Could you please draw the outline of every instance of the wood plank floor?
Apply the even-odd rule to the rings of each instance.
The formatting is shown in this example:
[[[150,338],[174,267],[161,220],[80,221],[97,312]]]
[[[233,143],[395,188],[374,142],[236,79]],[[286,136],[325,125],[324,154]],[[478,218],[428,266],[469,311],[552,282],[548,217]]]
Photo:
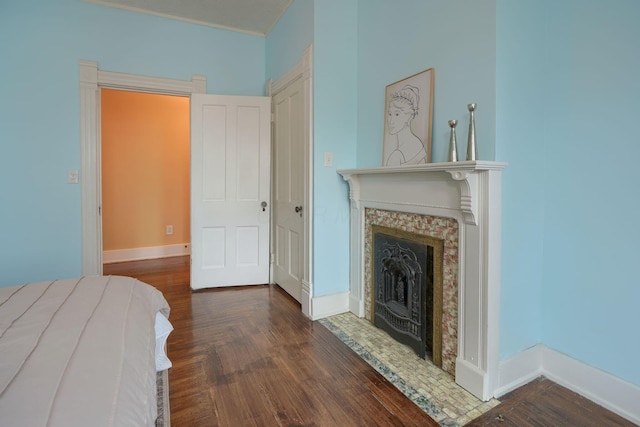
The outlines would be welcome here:
[[[176,257],[159,260],[141,261],[105,265],[104,274],[128,275],[154,285],[163,292],[172,309],[170,319],[175,328],[168,341],[168,353],[174,364],[170,372],[171,423],[173,427],[194,426],[432,426],[438,425],[393,386],[322,326],[308,320],[301,314],[300,305],[278,287],[266,285],[192,292],[189,287],[189,257]],[[500,405],[466,425],[471,427],[488,426],[634,426],[630,422],[545,378],[541,378],[502,397]]]
[[[497,426],[504,427],[527,426],[569,426],[592,427],[631,427],[636,425],[630,422],[572,391],[563,387],[544,377],[539,378],[522,387],[511,392],[500,398],[501,404],[489,412],[467,424],[466,427]]]
[[[130,275],[151,284],[162,291],[171,307],[170,319],[175,329],[168,339],[168,354],[174,365],[170,370],[171,423],[173,427],[194,426],[438,426],[434,421],[324,327],[303,317],[299,304],[278,287],[266,285],[191,292],[188,283],[188,259],[176,258],[163,261],[137,262],[105,265],[104,274]]]

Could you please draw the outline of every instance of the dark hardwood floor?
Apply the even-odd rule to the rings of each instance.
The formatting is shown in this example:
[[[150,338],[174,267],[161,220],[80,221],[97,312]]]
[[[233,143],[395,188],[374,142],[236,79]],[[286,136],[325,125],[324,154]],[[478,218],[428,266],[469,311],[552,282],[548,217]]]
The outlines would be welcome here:
[[[522,387],[511,392],[500,398],[501,403],[496,408],[467,424],[466,427],[494,426],[506,427],[523,426],[578,426],[583,427],[636,426],[630,422],[572,391],[559,385],[544,377],[539,378]]]
[[[171,423],[173,427],[236,426],[432,426],[438,425],[393,386],[324,327],[308,320],[302,315],[299,304],[277,286],[264,285],[191,292],[189,285],[189,257],[160,259],[104,265],[104,273],[135,277],[160,289],[171,306],[171,321],[175,329],[168,339],[168,354],[174,365],[170,370]],[[630,422],[545,378],[540,378],[500,398],[501,404],[466,426],[634,426]]]
[[[176,258],[163,260],[105,265],[104,274],[129,275],[153,285],[162,291],[171,307],[170,319],[175,329],[168,339],[168,354],[174,365],[169,372],[172,427],[195,426],[438,426],[434,421],[324,327],[305,318],[301,312],[300,305],[277,286],[264,285],[192,292],[188,284],[188,259]]]

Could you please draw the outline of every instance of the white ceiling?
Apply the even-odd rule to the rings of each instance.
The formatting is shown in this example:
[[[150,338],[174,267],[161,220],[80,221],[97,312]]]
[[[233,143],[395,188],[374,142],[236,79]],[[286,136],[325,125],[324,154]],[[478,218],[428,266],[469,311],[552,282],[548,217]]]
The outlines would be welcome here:
[[[87,2],[170,18],[223,29],[264,36],[269,32],[293,0],[82,0]]]

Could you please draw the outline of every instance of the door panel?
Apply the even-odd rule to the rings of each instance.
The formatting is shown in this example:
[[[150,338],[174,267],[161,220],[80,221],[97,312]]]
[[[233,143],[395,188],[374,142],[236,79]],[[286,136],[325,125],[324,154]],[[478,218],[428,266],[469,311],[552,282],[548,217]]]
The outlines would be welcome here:
[[[212,287],[259,284],[269,283],[269,209],[262,208],[262,202],[270,203],[270,99],[266,97],[249,97],[206,95],[193,95],[191,104],[192,112],[191,174],[192,202],[192,249],[191,288],[196,289]]]
[[[304,99],[302,79],[299,79],[274,96],[275,130],[275,143],[274,197],[275,235],[276,233],[275,250],[274,281],[298,301],[301,301],[302,285],[304,236],[303,229],[303,210],[304,158],[304,107],[303,103]]]
[[[202,182],[203,188],[202,199],[212,201],[225,201],[226,177],[226,143],[204,143],[214,141],[225,141],[226,119],[226,106],[207,105],[197,106],[192,105],[192,116],[195,114],[194,109],[200,107],[202,114],[202,124],[197,125],[202,131],[202,137],[200,142],[202,153],[202,160],[194,159],[193,156],[194,149],[192,147],[192,164],[198,164],[202,161],[201,177],[192,177],[192,182]],[[194,126],[192,123],[192,133]]]

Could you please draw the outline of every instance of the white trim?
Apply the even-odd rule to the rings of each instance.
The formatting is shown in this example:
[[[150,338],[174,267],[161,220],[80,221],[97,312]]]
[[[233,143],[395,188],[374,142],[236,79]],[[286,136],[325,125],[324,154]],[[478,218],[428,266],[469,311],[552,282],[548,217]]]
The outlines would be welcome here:
[[[314,131],[313,122],[314,112],[313,107],[314,103],[313,94],[313,46],[311,45],[303,51],[302,63],[303,61],[302,74],[304,81],[304,89],[306,101],[304,117],[305,117],[305,132],[307,140],[305,146],[305,173],[303,186],[305,199],[304,203],[307,207],[304,222],[305,251],[304,260],[303,285],[306,284],[308,299],[307,305],[303,304],[302,308],[308,307],[308,312],[303,311],[304,314],[311,318],[311,299],[314,295],[313,288],[313,273],[314,263],[313,250],[314,246],[313,241],[313,224],[314,218],[313,214],[314,208],[313,177],[314,171],[313,167],[314,149]]]
[[[348,312],[349,308],[349,292],[344,292],[333,294],[311,298],[310,315],[311,320],[316,320],[343,313]]]
[[[500,362],[500,383],[496,393],[497,398],[525,384],[541,375],[585,397],[634,423],[640,425],[640,387],[593,367],[550,348],[541,343],[506,360]]]
[[[635,423],[640,425],[640,387],[634,385],[610,374],[579,361],[557,351],[544,346],[543,351],[543,371],[548,378],[582,395],[604,407]]]
[[[303,204],[304,208],[303,213],[303,231],[305,244],[304,249],[301,301],[301,308],[304,315],[313,319],[313,285],[312,281],[313,273],[313,187],[312,183],[313,167],[313,47],[309,46],[304,50],[302,60],[276,81],[267,80],[266,85],[268,95],[272,97],[299,78],[303,79],[305,109],[304,114],[305,123],[304,164]]]
[[[190,243],[185,243],[183,244],[179,244],[151,247],[147,247],[127,249],[104,251],[103,254],[103,263],[105,264],[138,260],[154,259],[188,255],[190,254]]]
[[[307,317],[311,317],[310,313],[312,312],[312,305],[311,284],[304,280],[302,280],[301,299],[301,310]]]
[[[98,84],[102,87],[106,87],[116,89],[138,91],[143,91],[151,93],[158,93],[170,95],[173,94],[185,96],[194,93],[205,93],[205,87],[201,85],[206,83],[206,77],[199,75],[193,75],[191,80],[188,81],[157,77],[144,76],[115,72],[98,70]]]
[[[494,393],[497,398],[515,389],[528,383],[543,374],[542,369],[542,345],[537,345],[527,349],[508,359],[501,361],[499,367],[499,375],[498,386]]]
[[[100,199],[101,201],[98,169],[100,164],[99,137],[99,109],[98,70],[96,62],[86,61],[81,60],[79,69],[80,89],[80,133],[81,167],[80,179],[81,187],[82,272],[83,275],[94,275],[102,273],[102,249],[101,218],[99,213]]]
[[[102,275],[102,229],[100,211],[101,199],[100,119],[100,96],[99,89],[103,87],[173,95],[190,96],[194,93],[206,93],[206,76],[194,75],[190,81],[144,76],[98,70],[98,62],[81,60],[79,76],[80,86],[80,133],[81,173],[82,245],[82,275]]]
[[[305,63],[304,58],[296,64],[277,80],[275,82],[270,79],[268,81],[268,90],[270,91],[269,95],[273,96],[283,90],[296,80],[302,77],[305,73]]]

